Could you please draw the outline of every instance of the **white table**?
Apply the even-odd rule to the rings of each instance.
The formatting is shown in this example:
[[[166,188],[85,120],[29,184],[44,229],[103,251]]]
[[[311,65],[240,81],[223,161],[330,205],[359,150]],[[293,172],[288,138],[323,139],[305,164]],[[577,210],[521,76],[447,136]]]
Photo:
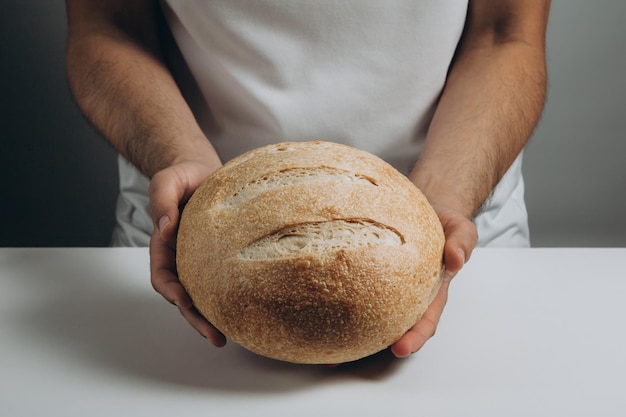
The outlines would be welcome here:
[[[533,249],[525,250],[479,249],[452,285],[449,301],[437,334],[420,352],[405,360],[392,360],[388,354],[334,369],[317,366],[292,365],[258,357],[232,344],[222,349],[213,348],[183,321],[182,316],[150,288],[147,250],[143,249],[0,249],[0,416],[163,416],[190,415],[347,416],[626,416],[626,249]]]

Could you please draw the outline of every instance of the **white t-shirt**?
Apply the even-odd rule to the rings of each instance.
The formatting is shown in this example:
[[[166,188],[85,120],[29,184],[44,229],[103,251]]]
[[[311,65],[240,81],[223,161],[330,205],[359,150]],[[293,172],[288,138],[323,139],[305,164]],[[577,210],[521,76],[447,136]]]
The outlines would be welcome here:
[[[250,149],[281,141],[325,140],[346,144],[376,154],[407,175],[417,157],[444,84],[449,66],[462,32],[467,12],[467,0],[396,0],[385,2],[377,0],[168,0],[162,2],[164,14],[191,77],[180,82],[198,121],[224,162]],[[528,229],[523,194],[520,157],[511,168],[476,221],[482,246],[528,246]],[[147,208],[147,179],[120,157],[120,196],[118,204],[118,225],[114,234],[114,243],[121,245],[147,245],[152,227]]]

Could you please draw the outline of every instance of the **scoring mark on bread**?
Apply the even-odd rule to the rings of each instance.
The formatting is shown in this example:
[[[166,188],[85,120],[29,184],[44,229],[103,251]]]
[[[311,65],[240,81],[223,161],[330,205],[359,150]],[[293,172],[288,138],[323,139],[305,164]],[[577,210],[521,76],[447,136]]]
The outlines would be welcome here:
[[[237,256],[241,259],[255,260],[262,259],[274,259],[295,256],[305,253],[318,253],[365,246],[401,246],[404,242],[402,235],[395,230],[378,222],[368,219],[350,219],[346,220],[335,220],[324,222],[303,223],[284,228],[262,238],[245,247]]]
[[[266,174],[247,184],[225,201],[225,205],[231,206],[240,204],[270,190],[294,185],[302,183],[325,183],[338,182],[377,185],[375,180],[367,176],[347,171],[329,167],[316,167],[314,168],[290,168],[277,171]]]

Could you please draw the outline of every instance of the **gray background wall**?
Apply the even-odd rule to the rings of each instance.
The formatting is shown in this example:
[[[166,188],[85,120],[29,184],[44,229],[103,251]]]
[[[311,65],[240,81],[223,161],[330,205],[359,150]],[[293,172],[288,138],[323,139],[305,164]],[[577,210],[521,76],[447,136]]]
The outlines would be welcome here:
[[[104,246],[108,244],[113,218],[117,177],[114,151],[85,122],[70,97],[64,73],[65,16],[63,2],[59,0],[4,0],[0,26],[0,204],[0,246]],[[626,246],[626,103],[626,32],[622,23],[626,14],[626,3],[622,0],[554,0],[548,34],[548,49],[550,78],[549,97],[543,118],[526,151],[525,170],[532,238],[534,246]]]
[[[626,2],[622,0],[553,0],[547,43],[549,73],[550,77],[548,99],[542,120],[526,151],[525,174],[527,182],[527,200],[534,246],[626,246],[626,31],[624,23],[626,16]]]

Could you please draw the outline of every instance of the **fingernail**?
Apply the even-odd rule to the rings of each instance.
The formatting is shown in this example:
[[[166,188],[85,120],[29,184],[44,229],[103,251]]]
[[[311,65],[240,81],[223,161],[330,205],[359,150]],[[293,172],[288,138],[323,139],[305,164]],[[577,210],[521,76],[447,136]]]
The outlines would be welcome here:
[[[460,255],[463,261],[464,264],[466,262],[466,258],[464,250],[461,247],[460,249],[459,247],[458,252]]]
[[[170,223],[170,219],[166,214],[159,219],[158,224],[159,233],[162,233],[165,227],[167,227]]]

